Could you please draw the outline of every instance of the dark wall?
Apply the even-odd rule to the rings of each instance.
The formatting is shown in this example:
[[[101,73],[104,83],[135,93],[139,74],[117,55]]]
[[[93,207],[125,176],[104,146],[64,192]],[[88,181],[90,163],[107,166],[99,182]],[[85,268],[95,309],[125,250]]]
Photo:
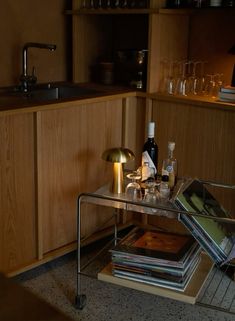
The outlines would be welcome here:
[[[33,42],[52,43],[57,45],[57,49],[54,53],[43,49],[29,49],[28,55],[29,71],[31,72],[33,66],[35,66],[38,82],[59,81],[71,80],[71,66],[72,62],[71,45],[71,16],[64,14],[65,9],[70,9],[71,1],[65,0],[22,0],[18,1],[12,0],[5,0],[0,2],[0,36],[1,40],[0,53],[0,86],[6,86],[18,83],[20,74],[22,73],[22,49],[25,42]]]

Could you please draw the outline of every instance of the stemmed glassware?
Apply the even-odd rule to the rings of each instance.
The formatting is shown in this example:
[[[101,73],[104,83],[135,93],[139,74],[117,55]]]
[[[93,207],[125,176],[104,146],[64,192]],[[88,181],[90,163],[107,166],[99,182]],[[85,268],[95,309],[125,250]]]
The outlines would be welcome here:
[[[143,201],[150,203],[156,203],[156,202],[159,198],[159,194],[156,188],[156,186],[155,181],[151,181],[146,183],[146,190]]]
[[[222,79],[223,74],[207,74],[205,80],[205,95],[210,97],[212,98],[216,98],[221,87],[223,82]]]
[[[190,92],[190,81],[189,77],[190,71],[190,66],[191,62],[187,61],[188,62],[182,61],[184,62],[179,62],[181,72],[179,78],[177,79],[176,90],[176,94],[187,96]]]
[[[206,61],[199,61],[195,62],[195,77],[194,90],[194,94],[198,95],[202,95],[204,94],[205,84],[205,77],[204,68]]]
[[[138,171],[134,171],[128,174],[127,173],[127,178],[131,179],[132,180],[126,187],[125,193],[127,198],[134,201],[141,201],[142,199],[141,185],[137,182],[141,179],[141,173]]]
[[[161,61],[162,76],[162,80],[160,82],[159,91],[172,95],[180,95],[184,96],[193,95],[205,95],[205,78],[204,68],[206,61],[189,61],[183,61],[169,60],[165,59]],[[221,78],[221,74],[216,74],[215,78]],[[222,83],[222,81],[218,79],[217,83]]]
[[[176,80],[174,76],[174,67],[175,63],[176,62],[173,61],[169,62],[169,66],[168,73],[166,80],[166,92],[169,94],[173,95],[175,92]]]

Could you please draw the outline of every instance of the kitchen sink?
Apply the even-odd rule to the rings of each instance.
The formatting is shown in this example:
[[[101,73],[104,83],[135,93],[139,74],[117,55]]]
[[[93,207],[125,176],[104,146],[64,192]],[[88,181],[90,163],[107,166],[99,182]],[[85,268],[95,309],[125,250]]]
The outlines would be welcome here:
[[[33,102],[50,101],[64,99],[76,98],[93,95],[100,92],[97,90],[73,84],[49,84],[45,85],[38,85],[31,89],[27,92],[22,92],[16,87],[10,87],[0,88],[0,97],[4,97],[15,100],[26,102]]]

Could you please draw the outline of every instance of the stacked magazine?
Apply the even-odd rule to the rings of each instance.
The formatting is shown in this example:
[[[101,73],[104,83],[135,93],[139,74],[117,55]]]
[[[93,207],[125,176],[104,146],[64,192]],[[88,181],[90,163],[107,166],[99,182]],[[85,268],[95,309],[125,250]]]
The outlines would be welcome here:
[[[112,274],[117,277],[152,285],[155,285],[175,290],[184,291],[192,276],[200,260],[200,252],[201,248],[191,235],[183,235],[170,233],[154,230],[147,230],[142,228],[136,227],[117,245],[111,250],[112,262]]]
[[[231,218],[229,214],[225,210],[207,189],[203,183],[196,179],[193,179],[184,184],[181,190],[179,191],[174,200],[177,208],[190,212],[198,213],[200,216],[184,214],[179,214],[179,219],[186,227],[217,265],[222,265],[231,261],[235,256],[235,242],[234,238],[235,234],[234,225],[221,221],[215,218]]]
[[[231,103],[235,103],[235,87],[229,86],[224,86],[226,87],[222,87],[219,92],[218,95],[219,100],[222,101]]]

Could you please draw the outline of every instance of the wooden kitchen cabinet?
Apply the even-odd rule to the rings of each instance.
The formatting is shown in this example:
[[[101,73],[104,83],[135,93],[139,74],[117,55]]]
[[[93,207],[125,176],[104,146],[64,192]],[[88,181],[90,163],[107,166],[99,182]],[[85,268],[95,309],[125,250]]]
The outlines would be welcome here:
[[[129,163],[130,168],[135,168],[139,162],[141,153],[139,142],[144,138],[139,128],[143,128],[145,111],[145,99],[136,97],[134,93],[106,97],[67,102],[45,106],[34,106],[31,111],[26,109],[3,112],[0,118],[0,140],[1,144],[0,167],[1,186],[0,197],[0,270],[9,275],[14,275],[39,265],[68,252],[76,248],[77,227],[76,214],[77,197],[81,192],[93,191],[112,180],[112,164],[104,161],[101,157],[103,151],[107,148],[125,146],[133,150],[136,155],[136,160]],[[86,243],[111,233],[109,227],[113,222],[105,223],[113,214],[107,207],[96,210],[92,205],[87,205],[82,218],[82,237],[92,234],[100,227],[97,236]],[[120,217],[120,223],[123,227],[128,225],[131,216]]]
[[[94,191],[101,185],[110,181],[112,173],[112,165],[106,162],[101,159],[102,152],[106,149],[115,146],[121,146],[122,142],[122,126],[123,108],[122,99],[85,104],[78,107],[70,107],[53,110],[38,112],[37,117],[38,130],[37,134],[38,140],[38,191],[39,217],[41,221],[41,255],[70,244],[76,240],[76,207],[77,197],[81,192],[88,191]],[[88,220],[85,215],[82,219],[82,232],[84,236],[95,230],[95,228],[108,218],[109,213],[100,217],[98,212]]]
[[[5,116],[0,116],[0,143],[1,147],[0,160],[0,259],[0,270],[3,272],[8,272],[29,264],[37,258],[37,231],[36,200],[35,160],[34,155],[35,146],[34,133],[34,116],[32,112],[27,114],[21,114]]]

